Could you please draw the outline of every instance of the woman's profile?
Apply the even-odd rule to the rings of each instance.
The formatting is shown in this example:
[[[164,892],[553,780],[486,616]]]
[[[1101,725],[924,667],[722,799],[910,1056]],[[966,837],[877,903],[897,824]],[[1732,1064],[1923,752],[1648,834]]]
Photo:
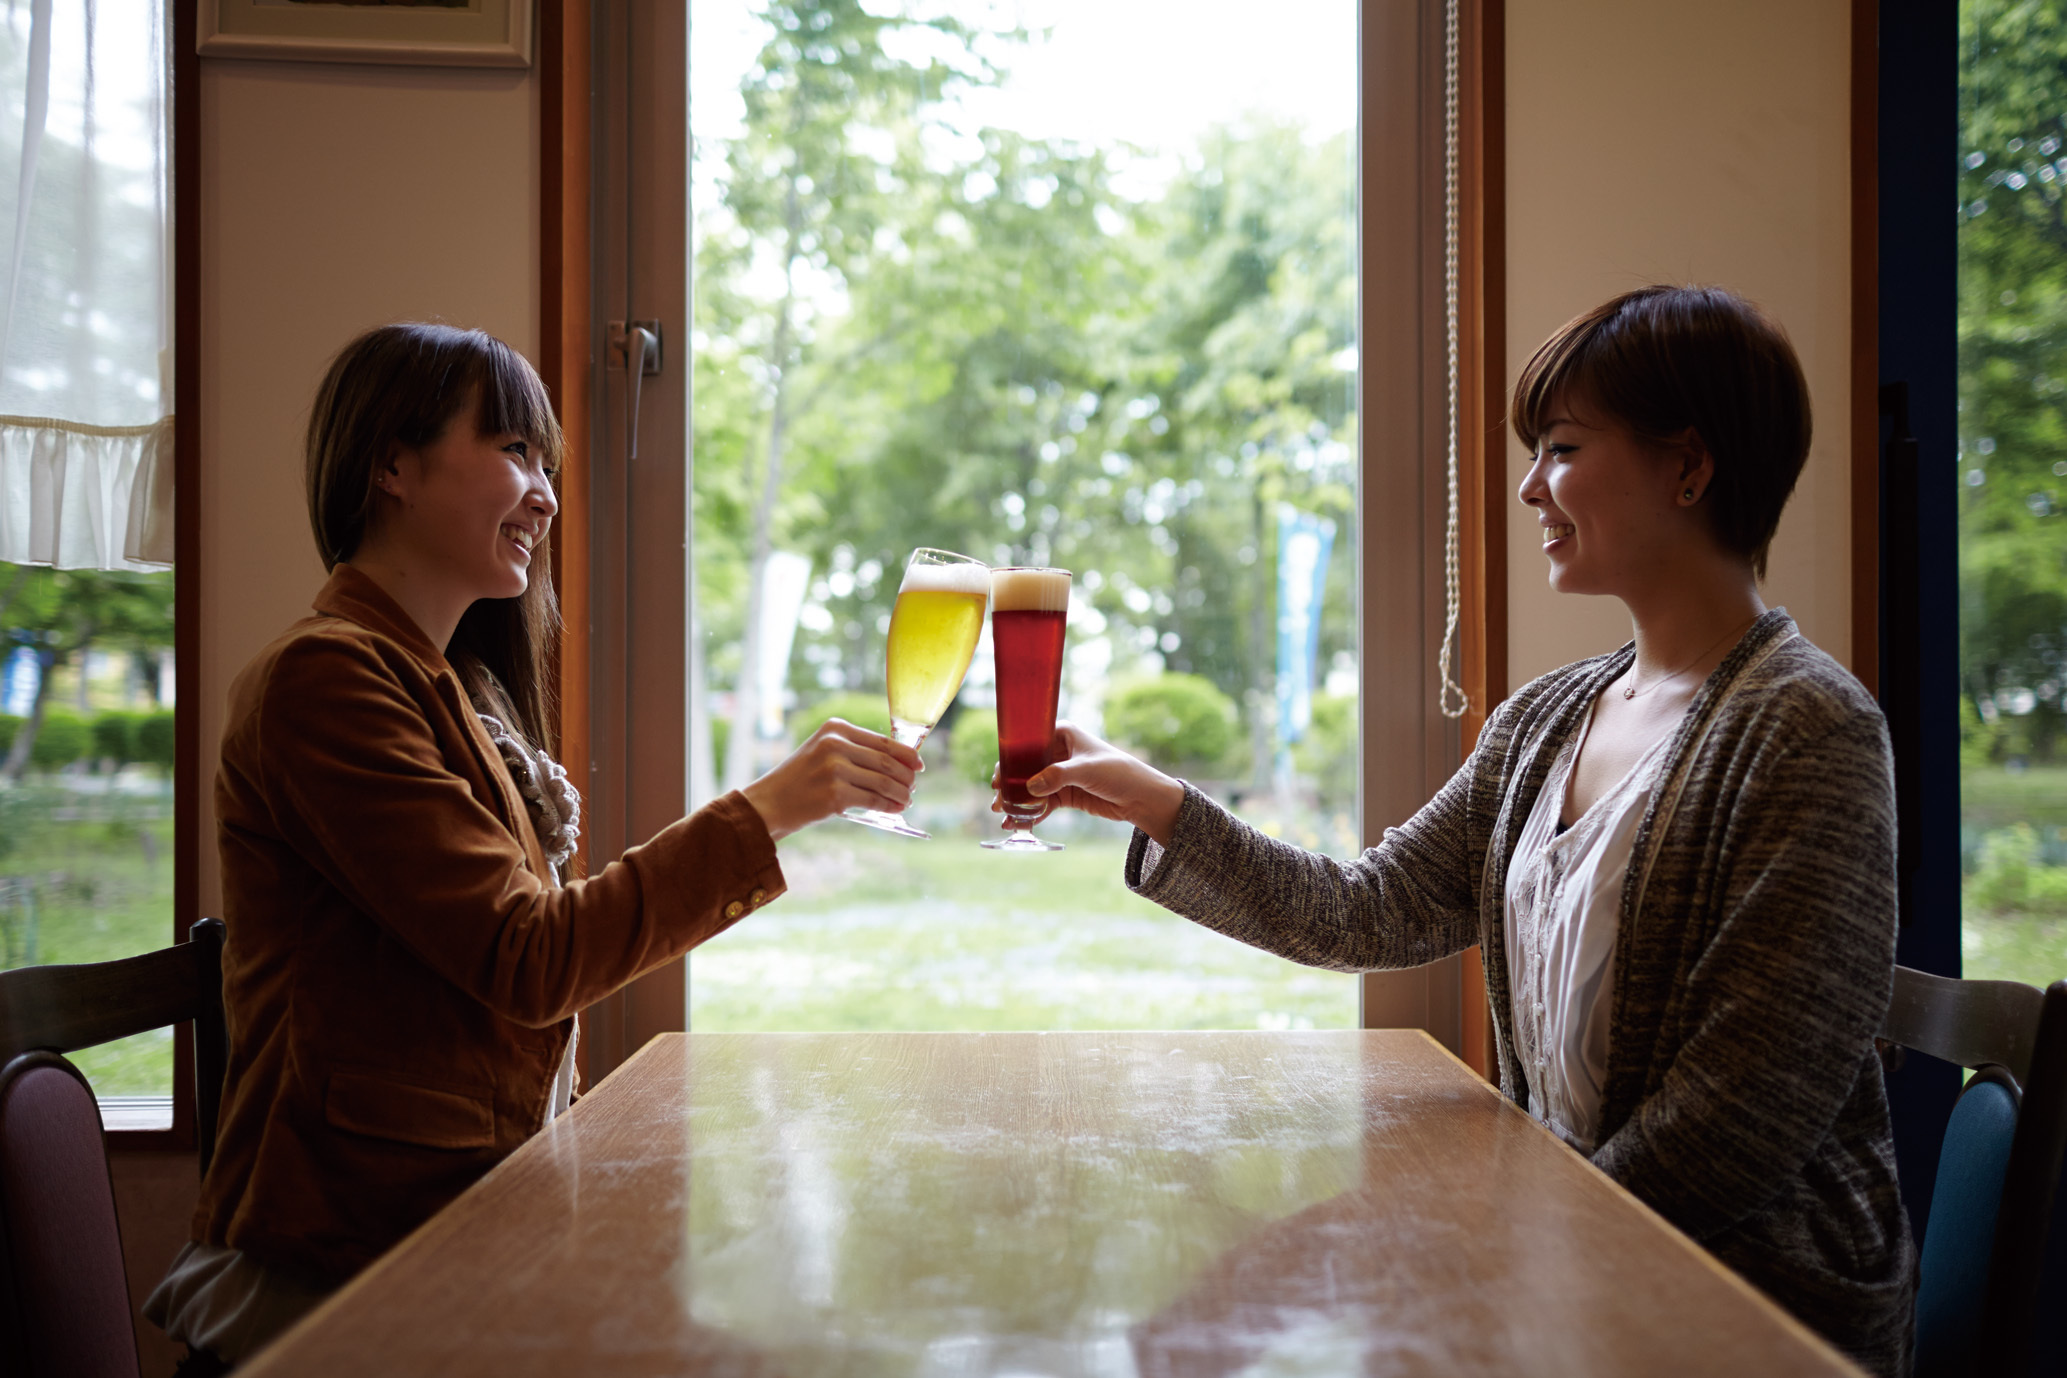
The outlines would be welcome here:
[[[1068,724],[1057,733],[1058,760],[1029,785],[1051,802],[1135,825],[1125,876],[1132,889],[1202,924],[1299,962],[1347,971],[1410,967],[1480,944],[1504,1092],[1624,1186],[1873,1372],[1907,1371],[1916,1258],[1899,1195],[1887,1100],[1873,1040],[1890,996],[1896,928],[1891,756],[1880,710],[1861,684],[1760,598],[1767,549],[1810,448],[1807,382],[1786,336],[1747,301],[1715,288],[1649,287],[1617,297],[1563,327],[1539,349],[1517,382],[1510,421],[1534,457],[1518,496],[1535,514],[1553,589],[1621,598],[1636,634],[1621,650],[1573,662],[1517,690],[1492,712],[1468,761],[1426,806],[1354,861],[1339,862],[1264,836],[1195,790]]]
[[[559,630],[547,556],[561,438],[540,379],[514,350],[482,332],[408,323],[370,330],[338,354],[316,397],[308,426],[305,473],[311,526],[329,576],[308,616],[260,652],[230,687],[214,798],[222,872],[229,1057],[218,1139],[187,1245],[145,1312],[192,1351],[186,1373],[211,1373],[250,1354],[535,1134],[573,1095],[576,1011],[723,930],[784,892],[774,839],[852,805],[902,810],[918,757],[885,737],[835,720],[764,777],[682,819],[585,879],[561,880],[577,839],[579,803],[550,754],[555,734],[547,665]]]

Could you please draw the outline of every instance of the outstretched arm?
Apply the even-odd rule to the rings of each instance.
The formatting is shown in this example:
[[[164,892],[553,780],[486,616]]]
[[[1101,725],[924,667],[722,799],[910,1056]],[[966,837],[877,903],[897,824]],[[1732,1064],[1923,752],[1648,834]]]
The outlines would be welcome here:
[[[1054,807],[1070,807],[1132,824],[1138,831],[1126,865],[1129,888],[1205,926],[1302,964],[1349,971],[1412,967],[1448,955],[1478,941],[1477,880],[1484,853],[1467,842],[1465,807],[1476,756],[1415,816],[1353,862],[1342,862],[1269,837],[1235,818],[1201,793],[1070,724],[1058,724],[1057,749],[1066,756],[1030,779],[1028,789]]]
[[[783,892],[773,838],[854,802],[904,804],[917,761],[907,749],[844,723],[832,723],[745,793],[731,793],[666,828],[590,878],[552,887],[531,873],[510,829],[449,766],[423,709],[372,648],[310,640],[284,650],[272,670],[249,750],[225,753],[258,763],[262,799],[248,813],[269,817],[279,836],[419,959],[505,1018],[536,1027],[551,1024],[706,940]],[[245,788],[244,778],[232,769],[221,788]]]

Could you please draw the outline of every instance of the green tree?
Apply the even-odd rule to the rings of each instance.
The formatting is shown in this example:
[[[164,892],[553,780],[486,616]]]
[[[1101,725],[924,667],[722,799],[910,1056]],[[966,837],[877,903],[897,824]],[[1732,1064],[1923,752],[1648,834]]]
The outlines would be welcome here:
[[[31,712],[12,742],[1,773],[18,781],[30,764],[47,715],[49,691],[55,670],[76,663],[83,667],[85,650],[97,646],[134,651],[161,648],[173,644],[172,575],[18,567],[8,582],[16,587],[4,610],[4,628],[14,638],[35,646],[45,665]]]
[[[913,20],[875,15],[856,0],[774,0],[763,13],[773,32],[743,90],[746,130],[727,148],[722,217],[699,247],[699,275],[710,296],[707,318],[729,338],[720,358],[744,374],[751,421],[736,416],[729,436],[741,447],[722,487],[746,521],[744,590],[733,723],[750,726],[757,718],[755,679],[767,563],[773,548],[784,488],[794,469],[794,434],[863,350],[832,358],[822,346],[826,305],[857,289],[878,256],[878,236],[896,237],[900,209],[929,174],[915,134],[928,106],[962,83],[989,79],[989,69],[969,44],[970,32],[954,19]],[[922,27],[951,42],[940,46],[956,60],[903,61],[884,50],[886,30]],[[724,773],[728,785],[742,784],[752,771],[752,731],[732,733]],[[773,295],[755,293],[753,267],[772,265]],[[700,446],[699,463],[725,463],[719,454]]]
[[[790,668],[805,697],[829,688],[881,693],[884,641],[902,567],[913,546],[945,546],[1000,563],[1062,564],[1079,572],[1077,637],[1103,637],[1113,655],[1108,674],[1194,672],[1250,711],[1258,772],[1268,773],[1275,652],[1275,509],[1281,501],[1336,519],[1339,534],[1322,615],[1322,663],[1354,644],[1354,140],[1261,123],[1219,130],[1159,183],[1123,182],[1125,152],[966,127],[937,90],[996,79],[980,35],[936,25],[933,86],[876,54],[891,23],[836,8],[769,10],[774,34],[748,87],[748,132],[725,149],[724,203],[698,220],[696,603],[709,676],[752,690],[742,670],[757,658],[761,567],[777,546],[810,554],[816,574]],[[796,34],[842,34],[839,61]],[[725,775],[736,783],[751,755],[740,733]],[[746,691],[735,697],[735,723],[755,709]],[[836,116],[813,103],[841,92]]]
[[[1297,128],[1263,125],[1219,130],[1204,142],[1198,162],[1167,200],[1170,246],[1159,253],[1158,319],[1138,357],[1150,362],[1138,388],[1168,425],[1139,436],[1139,452],[1161,485],[1173,549],[1160,625],[1170,668],[1202,674],[1246,708],[1252,729],[1252,771],[1258,782],[1268,778],[1275,663],[1276,506],[1282,501],[1336,520],[1340,536],[1323,605],[1322,664],[1338,649],[1352,648],[1355,431],[1353,351],[1355,328],[1352,143],[1346,135],[1311,144]]]
[[[1978,718],[2017,726],[1988,738],[1992,749],[2051,755],[2066,719],[2060,696],[2067,677],[2067,501],[2067,160],[2067,29],[2060,4],[2009,0],[1965,0],[1959,12],[1963,52],[1961,104],[1959,343],[1960,389],[1961,668],[1964,691]]]

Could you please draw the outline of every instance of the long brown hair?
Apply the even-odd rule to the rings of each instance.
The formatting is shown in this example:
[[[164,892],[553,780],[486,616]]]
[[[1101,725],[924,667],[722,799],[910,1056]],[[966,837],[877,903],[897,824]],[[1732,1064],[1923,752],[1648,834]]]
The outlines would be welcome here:
[[[351,557],[364,537],[376,503],[375,478],[397,447],[422,447],[437,440],[472,398],[479,433],[522,435],[556,481],[563,440],[543,382],[522,355],[485,332],[425,323],[402,323],[373,328],[347,345],[332,362],[311,410],[306,445],[306,485],[312,529],[326,570]],[[556,750],[555,714],[547,661],[562,626],[551,579],[550,531],[535,545],[525,592],[515,598],[478,600],[464,612],[445,654],[477,708],[503,718],[515,731],[548,751]]]

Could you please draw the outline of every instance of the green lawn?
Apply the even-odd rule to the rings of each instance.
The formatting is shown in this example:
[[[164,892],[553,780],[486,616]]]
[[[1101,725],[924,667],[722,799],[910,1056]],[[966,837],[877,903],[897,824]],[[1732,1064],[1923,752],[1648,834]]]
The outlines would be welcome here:
[[[1067,849],[1039,855],[998,854],[975,845],[988,831],[971,822],[941,827],[930,842],[902,838],[835,821],[807,830],[781,845],[788,895],[691,954],[691,1027],[711,1031],[808,1031],[848,1029],[1348,1028],[1357,1020],[1357,987],[1352,976],[1297,966],[1210,932],[1131,894],[1121,880],[1127,830],[1070,820],[1078,826],[1044,825]]]
[[[2016,980],[2040,987],[2067,976],[2067,785],[2067,767],[2044,766],[2013,772],[1999,768],[1965,770],[1962,782],[1963,861],[1966,873],[1962,919],[1963,974],[1968,978]],[[2020,825],[2029,829],[2024,856],[2004,861],[2013,848],[2003,846]],[[2015,867],[2015,875],[2003,876],[2005,866]]]
[[[173,940],[173,827],[169,800],[79,795],[30,786],[0,794],[0,938],[6,966],[106,961],[169,945]],[[101,1095],[171,1095],[172,1031],[168,1028],[75,1054],[71,1059]]]
[[[2034,766],[2015,773],[2001,768],[1965,769],[1962,780],[1962,819],[1966,823],[1984,828],[1997,828],[2021,821],[2059,826],[2067,824],[2067,766]]]

